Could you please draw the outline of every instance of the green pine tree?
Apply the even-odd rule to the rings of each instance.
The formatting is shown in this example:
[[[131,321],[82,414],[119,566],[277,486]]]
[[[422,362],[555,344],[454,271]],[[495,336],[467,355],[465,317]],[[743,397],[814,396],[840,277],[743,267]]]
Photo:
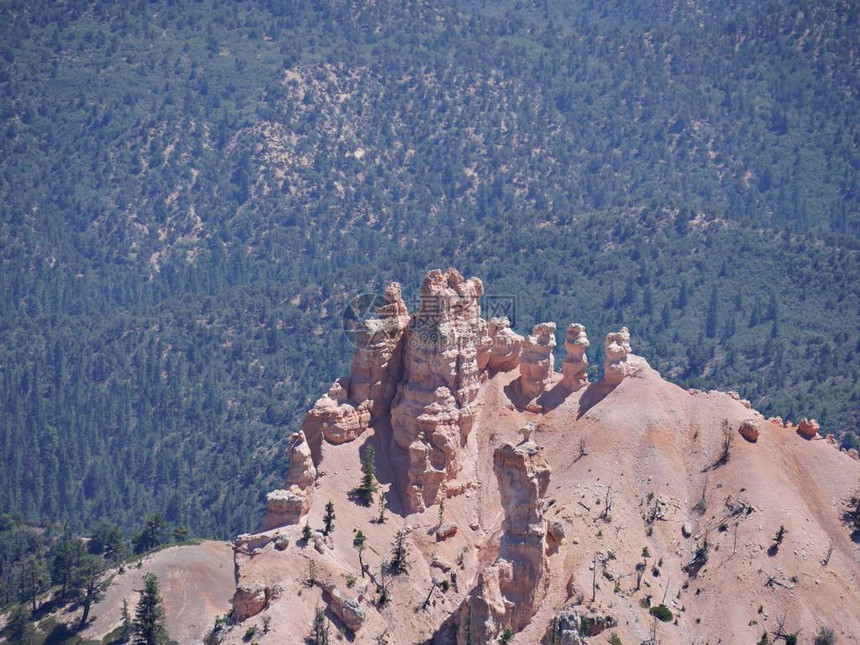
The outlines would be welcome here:
[[[375,476],[375,450],[372,446],[368,446],[362,461],[361,469],[363,474],[362,481],[358,489],[359,494],[368,507],[373,503],[373,495],[378,491],[378,486]]]
[[[324,535],[328,535],[332,531],[334,527],[334,523],[335,515],[333,502],[329,500],[325,507],[325,514],[323,519],[324,525]]]
[[[165,614],[157,578],[154,574],[148,573],[144,575],[144,588],[139,591],[139,598],[134,621],[132,643],[136,645],[168,645],[169,641],[165,624]]]

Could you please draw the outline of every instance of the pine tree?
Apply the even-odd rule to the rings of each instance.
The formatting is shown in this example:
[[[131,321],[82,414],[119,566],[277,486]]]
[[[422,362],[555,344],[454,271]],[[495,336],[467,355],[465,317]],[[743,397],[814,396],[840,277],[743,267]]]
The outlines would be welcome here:
[[[169,641],[165,625],[165,614],[157,578],[154,574],[148,573],[144,575],[144,589],[139,591],[139,598],[133,625],[133,633],[132,644],[137,645],[167,645]]]
[[[121,643],[128,643],[131,639],[133,631],[133,626],[128,607],[128,603],[126,599],[123,598],[121,631],[119,638]]]
[[[332,531],[334,527],[334,523],[335,515],[333,502],[329,500],[325,507],[325,514],[323,519],[324,525],[324,535],[328,535]]]
[[[405,529],[401,529],[396,534],[392,552],[392,556],[389,567],[393,574],[407,573],[409,568],[408,554],[408,550],[406,542],[406,533]]]
[[[317,607],[315,614],[312,633],[310,637],[310,642],[314,645],[329,645],[329,625],[323,609]]]
[[[362,461],[361,468],[363,475],[361,484],[358,489],[359,494],[368,507],[373,503],[373,495],[377,492],[378,488],[375,476],[375,450],[372,446],[368,446]]]
[[[378,516],[377,520],[379,524],[384,524],[386,520],[386,504],[385,495],[381,494],[379,497],[378,510]]]
[[[101,557],[87,554],[79,566],[78,586],[82,594],[82,602],[83,610],[78,629],[82,629],[86,626],[92,604],[100,600],[107,586],[107,582],[104,578],[106,567],[105,561]]]
[[[360,567],[361,575],[364,579],[365,576],[364,565],[363,566],[362,555],[363,551],[366,545],[366,537],[360,529],[355,532],[353,540],[353,546],[358,552]]]

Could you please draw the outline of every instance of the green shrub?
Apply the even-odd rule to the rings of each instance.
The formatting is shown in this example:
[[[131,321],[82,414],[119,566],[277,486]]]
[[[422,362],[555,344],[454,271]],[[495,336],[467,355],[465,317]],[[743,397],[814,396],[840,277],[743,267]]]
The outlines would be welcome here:
[[[663,622],[671,622],[673,618],[673,615],[670,609],[664,605],[660,605],[651,607],[650,609],[650,613],[657,618]]]

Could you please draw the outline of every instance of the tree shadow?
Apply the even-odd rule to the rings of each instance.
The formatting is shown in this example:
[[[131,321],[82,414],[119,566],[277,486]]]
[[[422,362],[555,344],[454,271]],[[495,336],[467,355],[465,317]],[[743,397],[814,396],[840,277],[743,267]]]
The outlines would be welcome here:
[[[766,554],[770,557],[774,557],[778,554],[779,549],[778,545],[774,544],[772,544],[768,549]]]

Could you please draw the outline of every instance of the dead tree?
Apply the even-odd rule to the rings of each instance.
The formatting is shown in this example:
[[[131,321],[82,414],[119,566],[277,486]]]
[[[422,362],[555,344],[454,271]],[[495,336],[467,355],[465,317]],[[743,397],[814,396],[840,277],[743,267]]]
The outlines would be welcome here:
[[[607,522],[611,521],[611,517],[610,513],[612,508],[613,503],[611,494],[612,490],[611,483],[607,489],[605,499],[604,507],[600,517]]]
[[[829,542],[828,548],[822,561],[822,566],[826,567],[829,563],[834,547],[834,543],[832,539]]]

